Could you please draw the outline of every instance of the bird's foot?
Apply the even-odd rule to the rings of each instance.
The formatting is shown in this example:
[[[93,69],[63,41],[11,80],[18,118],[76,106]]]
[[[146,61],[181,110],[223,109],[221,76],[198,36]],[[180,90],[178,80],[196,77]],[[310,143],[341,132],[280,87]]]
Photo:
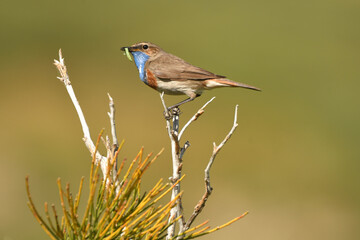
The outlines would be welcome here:
[[[172,117],[174,115],[180,115],[180,108],[176,106],[177,107],[173,107],[167,110],[170,112],[171,112]]]
[[[170,107],[166,110],[168,111],[164,111],[164,116],[166,120],[170,120],[172,117],[177,115],[177,117],[180,113],[180,109],[179,108],[175,106],[176,107]]]
[[[163,112],[165,119],[166,120],[170,120],[172,116],[171,115],[170,111],[168,110],[167,110]]]

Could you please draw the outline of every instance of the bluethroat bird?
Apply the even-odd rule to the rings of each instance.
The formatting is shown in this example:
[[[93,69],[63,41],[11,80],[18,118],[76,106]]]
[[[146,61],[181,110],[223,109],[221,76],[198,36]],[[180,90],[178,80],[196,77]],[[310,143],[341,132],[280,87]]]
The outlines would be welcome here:
[[[260,89],[243,83],[239,83],[228,79],[224,76],[215,74],[201,68],[191,65],[180,58],[164,51],[159,47],[149,42],[141,42],[128,47],[122,47],[121,50],[130,52],[134,58],[135,63],[138,69],[140,78],[144,83],[157,91],[172,95],[187,95],[189,98],[174,105],[168,108],[171,109],[180,106],[180,105],[193,100],[201,95],[204,90],[222,87],[240,87],[260,91]]]

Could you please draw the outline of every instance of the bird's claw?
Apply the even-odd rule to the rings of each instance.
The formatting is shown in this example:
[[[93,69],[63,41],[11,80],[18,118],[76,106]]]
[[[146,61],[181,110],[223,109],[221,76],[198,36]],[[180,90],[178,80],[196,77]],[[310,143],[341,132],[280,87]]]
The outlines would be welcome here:
[[[169,110],[165,110],[167,111],[163,111],[165,112],[163,113],[165,118],[165,120],[170,120],[172,116],[171,115],[170,111]]]
[[[177,107],[170,107],[166,109],[168,110],[166,111],[164,111],[164,116],[166,120],[170,120],[172,117],[180,114],[180,109]]]
[[[176,106],[176,107],[169,108],[168,110],[171,114],[172,116],[175,115],[179,115],[180,114],[180,110],[179,107]]]

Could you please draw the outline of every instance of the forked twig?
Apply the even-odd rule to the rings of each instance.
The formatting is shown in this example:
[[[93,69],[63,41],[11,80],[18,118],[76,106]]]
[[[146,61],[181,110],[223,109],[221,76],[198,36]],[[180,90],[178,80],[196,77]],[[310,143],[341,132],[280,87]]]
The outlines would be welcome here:
[[[234,132],[238,125],[237,121],[237,117],[238,105],[236,105],[233,125],[231,129],[227,135],[221,143],[217,146],[216,145],[214,141],[213,146],[213,152],[211,156],[207,166],[205,170],[205,192],[204,194],[198,203],[195,207],[193,212],[189,219],[188,220],[185,225],[185,231],[190,228],[191,224],[193,223],[195,219],[200,213],[203,209],[204,208],[209,196],[211,195],[213,189],[210,184],[210,170],[215,160],[216,156],[225,144],[230,138]]]
[[[182,164],[182,159],[186,149],[191,145],[187,140],[183,148],[179,147],[180,143],[179,142],[182,136],[191,123],[197,120],[204,112],[204,108],[213,101],[215,97],[212,98],[201,107],[184,126],[179,133],[179,111],[174,112],[171,117],[164,100],[164,92],[160,96],[164,109],[167,129],[171,144],[173,167],[173,172],[172,181],[176,181],[181,176]],[[185,233],[205,206],[205,204],[212,191],[212,188],[210,184],[210,171],[212,164],[213,164],[217,154],[232,135],[238,125],[237,122],[237,116],[238,104],[235,108],[235,113],[233,126],[223,141],[218,146],[214,143],[213,153],[212,154],[205,170],[205,193],[197,205],[196,205],[193,213],[186,223],[185,222],[183,217],[179,218],[179,233],[177,239],[181,239],[185,237]],[[182,215],[182,211],[181,198],[179,198],[177,205],[170,211],[169,224],[172,220],[173,224],[168,228],[167,239],[173,239],[175,232],[175,224],[174,219]],[[174,186],[172,194],[172,200],[180,191],[180,185],[178,186]],[[202,229],[201,232],[205,231],[207,229]],[[172,116],[172,127],[171,124],[171,118]]]
[[[96,163],[100,163],[101,169],[104,177],[106,176],[108,165],[108,161],[107,157],[102,156],[98,151],[96,151],[95,145],[92,140],[90,135],[90,131],[85,119],[83,112],[77,99],[69,78],[69,77],[62,53],[61,48],[59,51],[59,60],[54,59],[54,64],[57,68],[61,76],[57,78],[63,82],[70,97],[77,112],[82,128],[84,136],[83,139],[85,144],[89,151],[93,157],[95,154]],[[109,114],[111,125],[113,140],[114,145],[118,146],[115,129],[115,122],[114,117],[115,110],[114,105],[112,99],[109,94],[110,104],[110,112]],[[117,151],[112,151],[113,154]]]

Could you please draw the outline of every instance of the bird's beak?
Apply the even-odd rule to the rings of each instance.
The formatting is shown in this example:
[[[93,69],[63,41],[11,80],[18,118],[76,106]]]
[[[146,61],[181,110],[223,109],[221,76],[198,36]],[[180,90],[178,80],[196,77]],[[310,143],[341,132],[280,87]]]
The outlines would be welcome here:
[[[127,48],[129,52],[139,51],[140,49],[140,47],[135,46],[132,46],[128,47],[122,47],[121,50],[123,51],[127,51],[125,49]]]

